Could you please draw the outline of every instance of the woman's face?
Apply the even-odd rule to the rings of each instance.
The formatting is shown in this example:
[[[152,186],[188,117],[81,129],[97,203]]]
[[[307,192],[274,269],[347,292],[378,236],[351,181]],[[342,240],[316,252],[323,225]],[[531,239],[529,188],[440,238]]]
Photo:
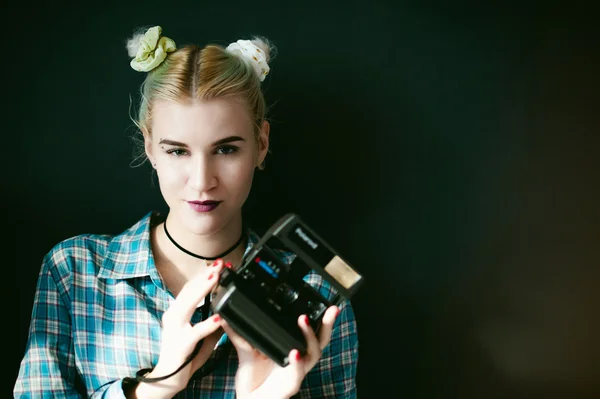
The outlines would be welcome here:
[[[257,142],[250,116],[244,103],[231,99],[217,99],[208,101],[197,101],[187,104],[163,101],[153,103],[152,138],[146,137],[145,147],[147,155],[157,171],[161,192],[170,209],[170,221],[198,235],[209,235],[220,231],[241,214],[241,209],[250,192],[255,168],[263,161],[268,149],[269,124],[264,122]]]

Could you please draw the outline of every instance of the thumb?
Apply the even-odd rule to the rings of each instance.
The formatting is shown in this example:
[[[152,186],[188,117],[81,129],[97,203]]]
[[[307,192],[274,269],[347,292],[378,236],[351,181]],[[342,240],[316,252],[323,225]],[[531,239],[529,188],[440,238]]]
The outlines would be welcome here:
[[[239,350],[247,351],[251,351],[254,349],[247,340],[246,340],[239,334],[222,318],[221,324],[222,328],[227,334],[233,345]]]
[[[298,350],[295,349],[289,352],[289,364],[285,367],[276,369],[276,371],[270,374],[263,385],[255,391],[257,398],[270,396],[270,394],[275,394],[276,397],[291,397],[297,393],[305,376],[305,370],[304,359],[302,359]]]
[[[204,365],[210,357],[213,352],[216,345],[223,333],[221,329],[221,331],[216,331],[203,339],[200,349],[196,355],[193,360],[193,364],[192,368],[194,372]]]

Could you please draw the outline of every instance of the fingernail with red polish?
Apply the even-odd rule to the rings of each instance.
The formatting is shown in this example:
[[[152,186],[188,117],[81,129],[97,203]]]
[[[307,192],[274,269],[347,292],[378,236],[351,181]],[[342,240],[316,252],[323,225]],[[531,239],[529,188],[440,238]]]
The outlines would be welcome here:
[[[216,260],[215,261],[212,266],[217,267],[215,266],[219,266],[222,262],[222,259],[220,258]]]
[[[227,262],[225,265],[225,267],[229,268],[230,270],[232,267],[232,266],[231,262]]]
[[[215,273],[211,273],[208,278],[208,280],[210,280],[214,278],[215,277]]]
[[[295,350],[295,352],[293,356],[296,361],[299,361],[301,358],[300,352],[297,350]]]
[[[214,322],[218,322],[220,320],[220,316],[217,314],[215,314],[212,319],[213,319]]]
[[[303,321],[307,326],[310,325],[308,316],[307,315],[303,315]]]

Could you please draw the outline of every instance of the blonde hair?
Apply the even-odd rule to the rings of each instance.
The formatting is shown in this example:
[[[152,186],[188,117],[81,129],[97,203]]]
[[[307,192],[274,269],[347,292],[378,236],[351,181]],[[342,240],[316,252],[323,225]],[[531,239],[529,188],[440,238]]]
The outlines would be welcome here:
[[[254,126],[256,138],[266,117],[266,104],[260,81],[252,66],[235,54],[228,51],[222,45],[210,44],[202,48],[196,45],[187,45],[169,53],[164,61],[156,68],[148,72],[140,90],[141,96],[137,119],[132,117],[133,122],[144,136],[152,137],[152,109],[155,101],[164,100],[182,103],[197,100],[208,100],[220,98],[238,98],[243,100],[247,107]],[[264,52],[267,62],[272,59],[275,48],[265,37],[254,37],[251,41]],[[127,43],[127,49],[130,56],[135,56],[141,33],[136,33]],[[142,146],[136,159],[142,158],[142,163],[147,158]]]

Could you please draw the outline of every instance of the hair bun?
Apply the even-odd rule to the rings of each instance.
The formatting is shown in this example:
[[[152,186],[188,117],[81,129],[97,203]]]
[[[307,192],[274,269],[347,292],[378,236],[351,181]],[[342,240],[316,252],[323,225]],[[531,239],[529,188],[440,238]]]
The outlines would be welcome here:
[[[269,63],[273,47],[270,44],[266,39],[260,37],[256,37],[251,40],[238,40],[228,45],[226,50],[233,54],[240,57],[252,67],[261,82],[262,82],[270,71]]]

